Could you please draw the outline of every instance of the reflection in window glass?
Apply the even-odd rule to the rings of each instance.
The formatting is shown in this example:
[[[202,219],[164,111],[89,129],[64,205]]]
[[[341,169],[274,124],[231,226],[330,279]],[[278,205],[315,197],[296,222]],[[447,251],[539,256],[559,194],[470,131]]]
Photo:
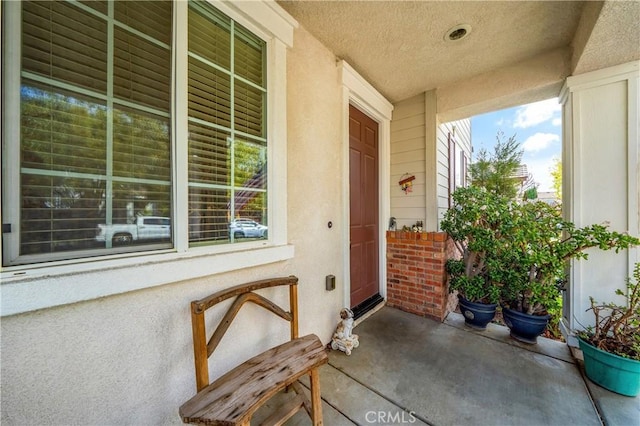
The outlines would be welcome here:
[[[97,99],[71,94],[65,91],[39,85],[31,85],[25,82],[21,89],[21,159],[23,168],[38,169],[63,172],[106,174],[106,128],[107,116],[105,103]]]
[[[26,172],[21,175],[22,184],[21,225],[21,239],[20,250],[22,255],[27,255],[99,248],[100,244],[95,241],[96,229],[101,220],[99,207],[103,200],[105,181],[100,179],[86,179],[78,177],[49,176]]]
[[[171,187],[171,141],[170,137],[171,77],[171,41],[172,2],[138,2],[116,7],[118,17],[124,20],[109,34],[107,16],[91,13],[91,4],[23,1],[22,7],[20,133],[20,255],[40,255],[67,252],[69,258],[87,256],[86,250],[113,249],[118,241],[144,246],[161,243],[170,247]],[[168,223],[150,228],[137,219],[144,216],[157,216]],[[107,70],[110,60],[113,64],[113,73]]]
[[[190,1],[184,21],[174,22],[174,1],[35,1],[25,0],[4,4],[2,19],[18,22],[3,38],[3,75],[11,84],[3,106],[3,153],[16,167],[3,169],[3,199],[9,201],[3,212],[3,221],[11,230],[3,239],[3,266],[19,265],[130,252],[172,248],[177,238],[182,245],[232,244],[268,238],[266,42],[205,1]],[[174,64],[174,23],[188,32],[188,55]],[[188,217],[175,217],[173,194],[188,187]],[[175,97],[175,69],[186,67],[188,89],[187,98]],[[186,118],[172,116],[173,109],[187,112],[188,139],[171,140],[177,123]],[[186,159],[172,156],[183,143],[187,143],[187,164],[175,164]],[[188,235],[174,235],[174,223],[188,224]],[[187,168],[187,181],[175,182],[176,169]]]
[[[238,24],[233,22],[206,3],[191,1],[189,9],[189,117],[189,241],[191,245],[237,243],[267,237],[267,197],[266,124],[265,103],[267,94],[264,72],[265,43]],[[240,218],[256,225],[252,227],[238,226]]]

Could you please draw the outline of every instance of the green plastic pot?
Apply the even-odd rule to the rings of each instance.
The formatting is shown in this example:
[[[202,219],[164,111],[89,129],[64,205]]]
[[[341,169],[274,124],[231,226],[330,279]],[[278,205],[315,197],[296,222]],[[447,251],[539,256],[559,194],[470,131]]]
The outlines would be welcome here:
[[[595,383],[609,390],[622,395],[633,397],[640,394],[640,361],[622,357],[599,349],[579,338],[579,346],[583,353],[585,369],[587,377]]]

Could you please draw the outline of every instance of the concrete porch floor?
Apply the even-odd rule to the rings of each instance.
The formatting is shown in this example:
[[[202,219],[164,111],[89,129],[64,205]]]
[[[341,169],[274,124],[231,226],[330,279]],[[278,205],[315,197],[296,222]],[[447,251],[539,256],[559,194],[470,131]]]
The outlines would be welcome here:
[[[573,359],[567,346],[563,343],[542,338],[533,346],[522,344],[510,338],[507,328],[491,324],[485,332],[474,331],[464,325],[464,319],[458,314],[452,314],[442,323],[384,306],[353,330],[360,338],[360,345],[349,357],[338,351],[330,351],[329,363],[320,371],[324,421],[325,426],[410,424],[439,426],[450,425],[609,425],[631,426],[640,425],[640,397],[630,398],[610,392],[583,378],[580,365]],[[286,425],[307,425],[311,422],[304,412],[298,412]],[[260,411],[255,418],[259,423]]]

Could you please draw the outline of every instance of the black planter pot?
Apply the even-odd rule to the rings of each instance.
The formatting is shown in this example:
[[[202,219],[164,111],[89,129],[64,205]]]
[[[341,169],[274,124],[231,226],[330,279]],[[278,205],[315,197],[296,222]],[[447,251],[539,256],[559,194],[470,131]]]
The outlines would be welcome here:
[[[537,337],[544,332],[551,316],[547,315],[542,316],[530,315],[503,307],[502,312],[504,321],[509,328],[511,337],[524,343],[533,344],[537,344]]]
[[[497,304],[487,304],[471,302],[458,294],[459,303],[459,307],[465,319],[465,324],[470,327],[479,330],[485,330],[487,325],[494,317],[496,312]]]

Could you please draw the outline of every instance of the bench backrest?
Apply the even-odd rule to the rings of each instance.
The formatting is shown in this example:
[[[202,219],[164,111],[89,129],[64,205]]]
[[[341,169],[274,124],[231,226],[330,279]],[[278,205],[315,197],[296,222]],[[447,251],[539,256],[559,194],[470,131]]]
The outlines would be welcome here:
[[[260,306],[290,322],[291,334],[291,340],[298,338],[298,324],[297,291],[298,278],[294,276],[276,278],[256,281],[232,287],[213,294],[202,299],[191,302],[191,310],[195,365],[197,392],[209,385],[209,377],[208,360],[218,345],[242,306],[247,302],[251,302]],[[208,341],[205,323],[205,311],[230,297],[237,297],[231,305]],[[266,298],[254,292],[256,290],[285,285],[289,286],[289,313]]]

